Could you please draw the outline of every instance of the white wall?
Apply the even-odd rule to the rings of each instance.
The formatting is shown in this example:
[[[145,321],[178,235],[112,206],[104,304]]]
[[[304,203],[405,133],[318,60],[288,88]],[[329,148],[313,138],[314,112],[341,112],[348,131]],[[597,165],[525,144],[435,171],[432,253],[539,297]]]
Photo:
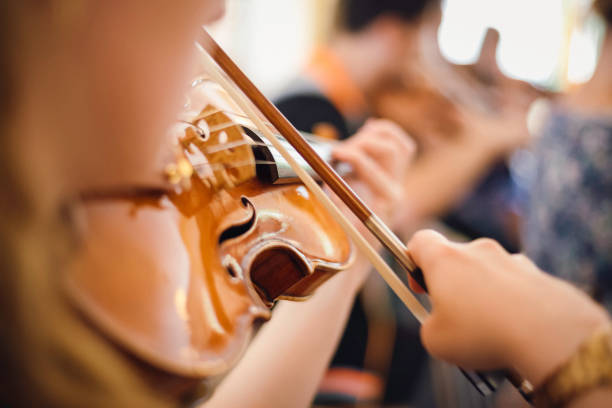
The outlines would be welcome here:
[[[211,28],[211,32],[219,42],[256,84],[267,94],[273,94],[281,89],[290,79],[296,75],[309,56],[314,39],[310,0],[229,0],[226,17]]]
[[[446,0],[444,8],[444,16],[439,33],[440,48],[445,57],[456,63],[464,64],[473,62],[478,55],[485,31],[489,27],[497,29],[501,36],[497,57],[500,67],[507,75],[543,85],[561,85],[567,79],[574,82],[584,81],[591,76],[596,63],[597,49],[597,38],[601,33],[601,28],[592,20],[584,27],[576,23],[590,6],[590,0]],[[565,78],[565,64],[569,64],[569,78]]]

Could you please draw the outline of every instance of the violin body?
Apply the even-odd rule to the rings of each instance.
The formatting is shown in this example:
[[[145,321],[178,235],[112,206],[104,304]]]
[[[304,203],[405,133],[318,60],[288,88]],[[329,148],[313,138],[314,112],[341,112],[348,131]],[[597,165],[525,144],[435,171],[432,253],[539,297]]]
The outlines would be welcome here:
[[[207,104],[184,130],[178,146],[183,159],[187,159],[194,170],[180,187],[156,197],[137,196],[91,201],[84,206],[87,229],[80,255],[66,277],[66,287],[70,298],[87,319],[122,349],[156,371],[190,382],[223,374],[237,361],[251,338],[254,321],[270,319],[272,306],[277,299],[303,300],[309,297],[317,287],[330,277],[349,266],[353,257],[350,241],[336,221],[301,183],[274,185],[262,182],[255,177],[255,160],[244,128],[231,122],[225,111]]]

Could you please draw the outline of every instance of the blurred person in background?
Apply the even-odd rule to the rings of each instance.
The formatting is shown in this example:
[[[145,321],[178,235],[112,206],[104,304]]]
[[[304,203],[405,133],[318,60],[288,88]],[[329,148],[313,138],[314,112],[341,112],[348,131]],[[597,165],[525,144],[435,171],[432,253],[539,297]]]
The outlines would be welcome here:
[[[369,96],[384,83],[401,74],[406,52],[406,38],[413,36],[412,32],[418,30],[417,21],[426,9],[438,4],[438,0],[417,0],[413,1],[391,0],[374,1],[370,0],[339,0],[335,15],[335,24],[328,42],[315,48],[300,77],[291,84],[276,101],[277,107],[301,130],[319,134],[328,127],[320,124],[333,125],[329,135],[341,139],[348,137],[351,131],[362,124],[372,114]]]
[[[584,289],[612,312],[612,78],[610,74],[612,67],[612,0],[596,0],[593,7],[605,20],[607,29],[601,48],[600,60],[592,78],[588,82],[569,92],[553,103],[539,104],[539,109],[535,110],[538,135],[532,151],[535,164],[532,168],[526,214],[523,226],[524,250],[539,267],[575,284]]]
[[[525,117],[531,102],[543,93],[526,83],[506,77],[497,66],[496,57],[499,35],[496,30],[490,29],[486,33],[478,60],[472,65],[458,65],[448,62],[439,50],[437,35],[441,19],[441,9],[432,7],[421,21],[421,30],[413,41],[403,75],[395,82],[390,82],[380,89],[373,99],[376,114],[390,119],[402,125],[419,143],[420,155],[425,163],[449,152],[455,156],[443,161],[457,168],[464,166],[463,154],[470,150],[474,156],[465,169],[460,171],[452,187],[430,191],[429,200],[422,200],[417,210],[426,217],[442,216],[445,224],[468,238],[491,237],[499,241],[509,250],[517,250],[519,246],[519,214],[517,206],[520,196],[510,174],[507,161],[515,149],[527,143],[529,139]],[[414,187],[419,190],[419,175],[413,175]]]

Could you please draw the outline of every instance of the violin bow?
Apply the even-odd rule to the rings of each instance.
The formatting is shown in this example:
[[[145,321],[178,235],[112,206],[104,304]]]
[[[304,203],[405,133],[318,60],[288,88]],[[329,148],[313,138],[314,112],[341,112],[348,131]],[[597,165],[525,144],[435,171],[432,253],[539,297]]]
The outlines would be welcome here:
[[[362,223],[394,257],[402,268],[425,290],[427,289],[422,271],[409,256],[406,246],[390,229],[354,192],[326,161],[321,158],[299,132],[247,77],[204,28],[196,44],[204,56],[202,62],[208,74],[223,87],[291,166],[301,180],[334,217],[351,238],[355,244],[368,258],[379,274],[421,324],[430,314],[420,302],[382,258],[330,199],[317,183],[295,160],[265,123],[261,115],[276,128],[319,176]],[[467,379],[482,395],[489,396],[497,390],[497,381],[484,373],[467,371],[460,369]],[[533,388],[531,384],[516,373],[509,371],[504,375],[516,387],[526,400],[530,401]]]

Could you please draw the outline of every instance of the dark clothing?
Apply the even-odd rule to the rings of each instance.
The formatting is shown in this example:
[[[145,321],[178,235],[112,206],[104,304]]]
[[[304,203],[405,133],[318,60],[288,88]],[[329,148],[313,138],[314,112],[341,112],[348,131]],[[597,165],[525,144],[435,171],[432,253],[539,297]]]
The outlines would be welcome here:
[[[520,196],[519,190],[512,178],[509,167],[504,162],[500,162],[492,168],[478,185],[473,192],[450,212],[441,219],[449,227],[471,239],[486,237],[494,239],[500,243],[505,249],[511,252],[519,252],[519,246],[517,241],[518,233],[514,234],[516,227],[513,223],[518,220]]]
[[[341,139],[347,139],[350,135],[348,128],[342,116],[332,103],[326,99],[322,94],[312,93],[308,94],[291,96],[280,99],[275,103],[279,109],[298,130],[313,133],[314,131],[313,127],[319,123],[327,123],[335,127]]]

